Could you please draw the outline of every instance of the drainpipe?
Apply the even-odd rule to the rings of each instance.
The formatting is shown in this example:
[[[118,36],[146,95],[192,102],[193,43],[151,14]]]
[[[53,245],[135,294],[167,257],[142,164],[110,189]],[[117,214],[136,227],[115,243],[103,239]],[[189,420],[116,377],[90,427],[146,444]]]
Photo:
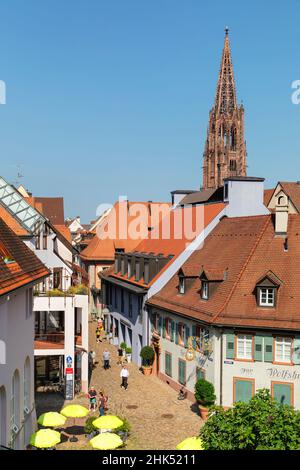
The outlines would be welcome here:
[[[220,356],[220,406],[222,406],[223,402],[223,329],[221,329],[221,338],[220,349],[221,347]]]

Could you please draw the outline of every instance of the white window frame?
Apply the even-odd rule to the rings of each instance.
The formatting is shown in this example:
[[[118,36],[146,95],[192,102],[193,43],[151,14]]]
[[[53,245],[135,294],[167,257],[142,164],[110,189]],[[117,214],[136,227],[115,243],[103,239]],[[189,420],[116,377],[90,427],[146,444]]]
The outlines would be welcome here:
[[[208,300],[209,296],[209,286],[207,281],[202,281],[202,285],[201,294],[202,299],[207,300]]]
[[[245,334],[240,334],[236,335],[236,357],[237,359],[248,360],[253,360],[253,335]],[[247,355],[247,345],[251,344],[251,353]],[[239,346],[242,342],[242,345],[243,353],[240,353],[239,348]]]
[[[185,280],[183,276],[180,276],[179,279],[179,292],[180,294],[184,294],[185,292]]]
[[[293,339],[290,337],[277,336],[279,337],[275,337],[275,362],[282,363],[290,364],[292,361],[292,349]],[[284,356],[288,355],[286,353],[288,347],[289,349],[289,355],[288,353],[289,358],[288,359]],[[282,346],[282,350],[279,356],[278,351]]]
[[[259,305],[265,307],[274,307],[275,303],[275,288],[271,287],[260,287],[259,290]],[[272,301],[270,301],[269,296],[272,292]],[[263,295],[267,296],[266,297],[265,302],[263,299]]]

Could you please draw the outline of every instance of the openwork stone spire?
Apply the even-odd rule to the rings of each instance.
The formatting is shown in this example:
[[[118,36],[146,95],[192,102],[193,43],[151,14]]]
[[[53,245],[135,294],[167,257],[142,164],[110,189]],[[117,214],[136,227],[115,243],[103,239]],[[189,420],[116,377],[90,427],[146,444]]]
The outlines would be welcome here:
[[[246,145],[244,139],[244,107],[237,104],[236,90],[233,69],[229,39],[229,29],[225,28],[225,39],[216,93],[214,106],[210,112],[207,139],[204,154],[203,177],[203,189],[217,188],[223,185],[224,179],[231,176],[246,176]]]

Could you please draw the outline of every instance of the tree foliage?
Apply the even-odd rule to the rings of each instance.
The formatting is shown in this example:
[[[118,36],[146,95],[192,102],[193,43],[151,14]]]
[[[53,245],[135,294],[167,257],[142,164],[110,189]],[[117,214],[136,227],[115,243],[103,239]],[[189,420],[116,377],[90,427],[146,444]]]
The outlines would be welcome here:
[[[140,356],[142,359],[144,365],[149,366],[153,363],[155,353],[154,352],[153,348],[149,346],[145,346],[141,349],[140,354]]]
[[[269,390],[263,389],[258,391],[254,397],[247,403],[239,402],[234,404],[233,408],[225,410],[221,407],[214,407],[208,420],[199,432],[206,450],[300,450],[300,412],[287,405],[283,405],[276,402],[271,396]]]

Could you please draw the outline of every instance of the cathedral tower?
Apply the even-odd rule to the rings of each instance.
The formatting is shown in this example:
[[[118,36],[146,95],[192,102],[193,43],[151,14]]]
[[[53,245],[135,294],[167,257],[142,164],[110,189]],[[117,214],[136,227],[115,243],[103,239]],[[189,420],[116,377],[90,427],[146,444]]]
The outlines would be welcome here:
[[[205,145],[203,171],[203,189],[216,188],[222,186],[225,178],[236,176],[246,176],[246,144],[244,138],[244,107],[237,104],[236,92],[229,40],[228,32],[228,28],[225,29],[225,40],[216,93],[214,106],[210,112],[206,143]]]

